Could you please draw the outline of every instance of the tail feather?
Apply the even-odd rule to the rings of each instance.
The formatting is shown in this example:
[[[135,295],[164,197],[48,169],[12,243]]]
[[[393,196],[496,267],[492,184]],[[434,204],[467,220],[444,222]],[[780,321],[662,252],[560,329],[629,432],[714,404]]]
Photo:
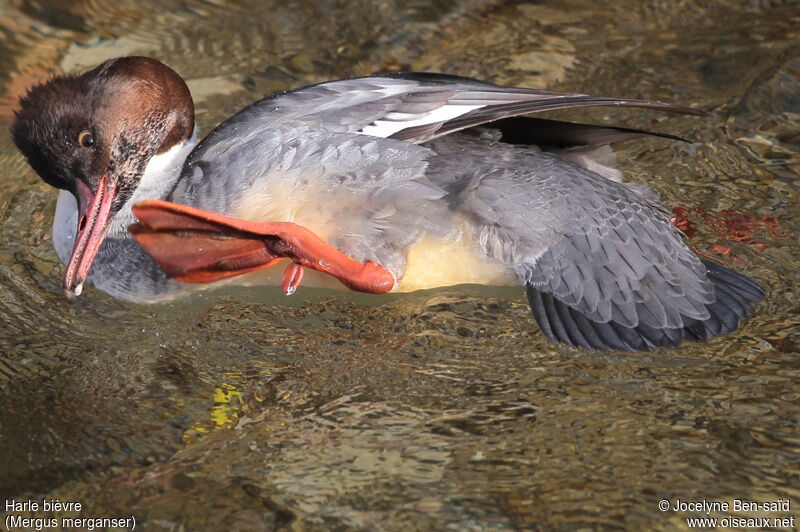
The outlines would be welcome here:
[[[682,316],[683,327],[679,328],[657,328],[647,325],[640,320],[637,326],[629,327],[614,321],[602,322],[594,321],[549,293],[540,291],[530,283],[525,288],[533,313],[543,332],[551,341],[593,349],[635,351],[676,346],[683,340],[702,341],[734,331],[746,319],[753,314],[752,302],[765,298],[764,290],[750,279],[726,267],[704,260],[708,278],[713,283],[716,299],[706,306],[710,317],[701,320]]]

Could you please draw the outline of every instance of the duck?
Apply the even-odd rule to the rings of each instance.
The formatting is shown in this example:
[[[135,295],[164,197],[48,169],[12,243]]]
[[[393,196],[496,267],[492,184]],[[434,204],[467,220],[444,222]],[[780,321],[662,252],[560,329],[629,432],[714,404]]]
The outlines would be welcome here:
[[[753,303],[766,297],[762,287],[742,274],[693,252],[647,184],[625,183],[615,166],[612,144],[646,136],[683,140],[677,136],[634,129],[558,121],[528,115],[544,111],[597,106],[630,107],[705,117],[706,111],[671,103],[504,86],[456,75],[415,72],[330,81],[267,96],[231,116],[198,142],[191,92],[180,75],[159,60],[145,57],[118,57],[81,74],[57,76],[31,87],[20,99],[10,132],[16,145],[38,176],[59,191],[52,231],[55,252],[66,266],[63,288],[67,298],[80,296],[85,282],[120,300],[153,304],[222,284],[279,284],[288,295],[301,285],[337,286],[370,293],[403,292],[468,283],[523,286],[534,317],[548,340],[586,349],[635,351],[674,347],[685,341],[703,341],[733,332],[754,312]]]

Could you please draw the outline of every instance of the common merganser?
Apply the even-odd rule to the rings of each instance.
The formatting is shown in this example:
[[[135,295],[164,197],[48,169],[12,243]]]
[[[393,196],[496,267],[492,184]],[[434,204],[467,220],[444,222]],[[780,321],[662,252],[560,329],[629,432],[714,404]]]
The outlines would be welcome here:
[[[546,110],[591,106],[626,106],[705,116],[703,111],[666,103],[507,87],[463,77],[425,73],[405,73],[327,82],[267,97],[230,117],[197,144],[192,96],[181,76],[160,62],[143,56],[112,59],[79,76],[56,77],[31,89],[21,100],[12,131],[15,143],[42,179],[60,190],[53,227],[54,247],[67,268],[63,287],[67,296],[79,296],[85,280],[116,298],[150,303],[188,293],[195,285],[179,282],[164,275],[192,282],[209,282],[260,270],[238,278],[248,283],[280,280],[285,292],[292,293],[309,267],[308,283],[319,284],[336,277],[348,287],[369,292],[406,291],[462,283],[524,285],[534,315],[545,335],[553,341],[597,349],[643,350],[706,339],[733,331],[752,313],[751,303],[764,297],[763,289],[744,276],[692,253],[647,186],[621,183],[609,144],[646,135],[679,137],[624,128],[593,126],[518,116]],[[262,268],[288,257],[283,277]]]

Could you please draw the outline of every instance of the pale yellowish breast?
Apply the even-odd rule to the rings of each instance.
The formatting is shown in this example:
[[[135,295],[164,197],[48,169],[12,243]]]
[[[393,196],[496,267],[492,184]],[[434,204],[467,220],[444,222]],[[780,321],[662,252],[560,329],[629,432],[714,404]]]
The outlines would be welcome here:
[[[322,206],[333,204],[330,194],[311,185],[263,189],[251,188],[231,214],[235,218],[251,221],[276,221],[297,223],[309,229],[328,242],[337,229],[336,214]],[[284,259],[273,266],[235,278],[234,283],[245,285],[279,285],[288,261]],[[347,289],[338,280],[327,274],[305,268],[302,286]],[[296,183],[300,180],[286,179],[288,183]]]
[[[413,244],[408,251],[406,267],[393,291],[405,292],[466,283],[497,285],[513,285],[517,284],[506,268],[496,260],[484,258],[477,246],[469,237],[467,230],[462,230],[459,238],[452,239],[427,236]],[[327,191],[315,189],[312,185],[291,189],[251,190],[231,215],[238,218],[253,221],[290,221],[305,226],[326,240],[331,240],[341,225],[336,217],[346,215],[347,209]],[[279,284],[287,261],[282,261],[272,267],[245,275],[236,280],[242,284]],[[302,285],[335,288],[346,288],[333,277],[306,268]]]
[[[432,237],[425,237],[410,248],[405,273],[394,290],[404,292],[467,283],[494,285],[513,285],[517,284],[503,265],[497,261],[482,257],[479,249],[468,237],[464,236],[458,240],[454,241]]]
[[[511,286],[519,284],[499,262],[482,258],[475,244],[466,239],[451,241],[438,238],[428,237],[421,240],[410,249],[404,274],[393,290],[397,292],[410,292],[418,290],[469,283],[499,286]],[[250,273],[235,279],[235,284],[252,285],[279,285],[284,270],[288,262],[284,260],[268,268]],[[302,285],[337,289],[347,289],[338,280],[329,275],[306,268]]]
[[[230,215],[236,218],[251,221],[262,221],[293,222],[304,226],[312,231],[325,240],[329,240],[338,225],[336,217],[341,214],[331,207],[336,204],[334,199],[330,193],[311,185],[307,184],[304,186],[259,188],[255,187],[250,189]],[[292,179],[287,179],[287,183],[293,183]]]

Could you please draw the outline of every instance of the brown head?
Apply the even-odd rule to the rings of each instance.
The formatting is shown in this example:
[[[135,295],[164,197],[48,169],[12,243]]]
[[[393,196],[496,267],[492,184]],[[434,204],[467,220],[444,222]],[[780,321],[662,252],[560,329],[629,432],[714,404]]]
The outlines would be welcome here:
[[[78,296],[93,260],[115,215],[135,191],[151,157],[189,139],[194,127],[194,109],[190,93],[183,79],[169,67],[153,59],[142,57],[123,57],[110,60],[79,76],[57,77],[34,87],[22,98],[11,129],[14,141],[33,169],[50,185],[71,192],[78,202],[78,231],[74,250],[67,266],[63,289],[68,296]]]

